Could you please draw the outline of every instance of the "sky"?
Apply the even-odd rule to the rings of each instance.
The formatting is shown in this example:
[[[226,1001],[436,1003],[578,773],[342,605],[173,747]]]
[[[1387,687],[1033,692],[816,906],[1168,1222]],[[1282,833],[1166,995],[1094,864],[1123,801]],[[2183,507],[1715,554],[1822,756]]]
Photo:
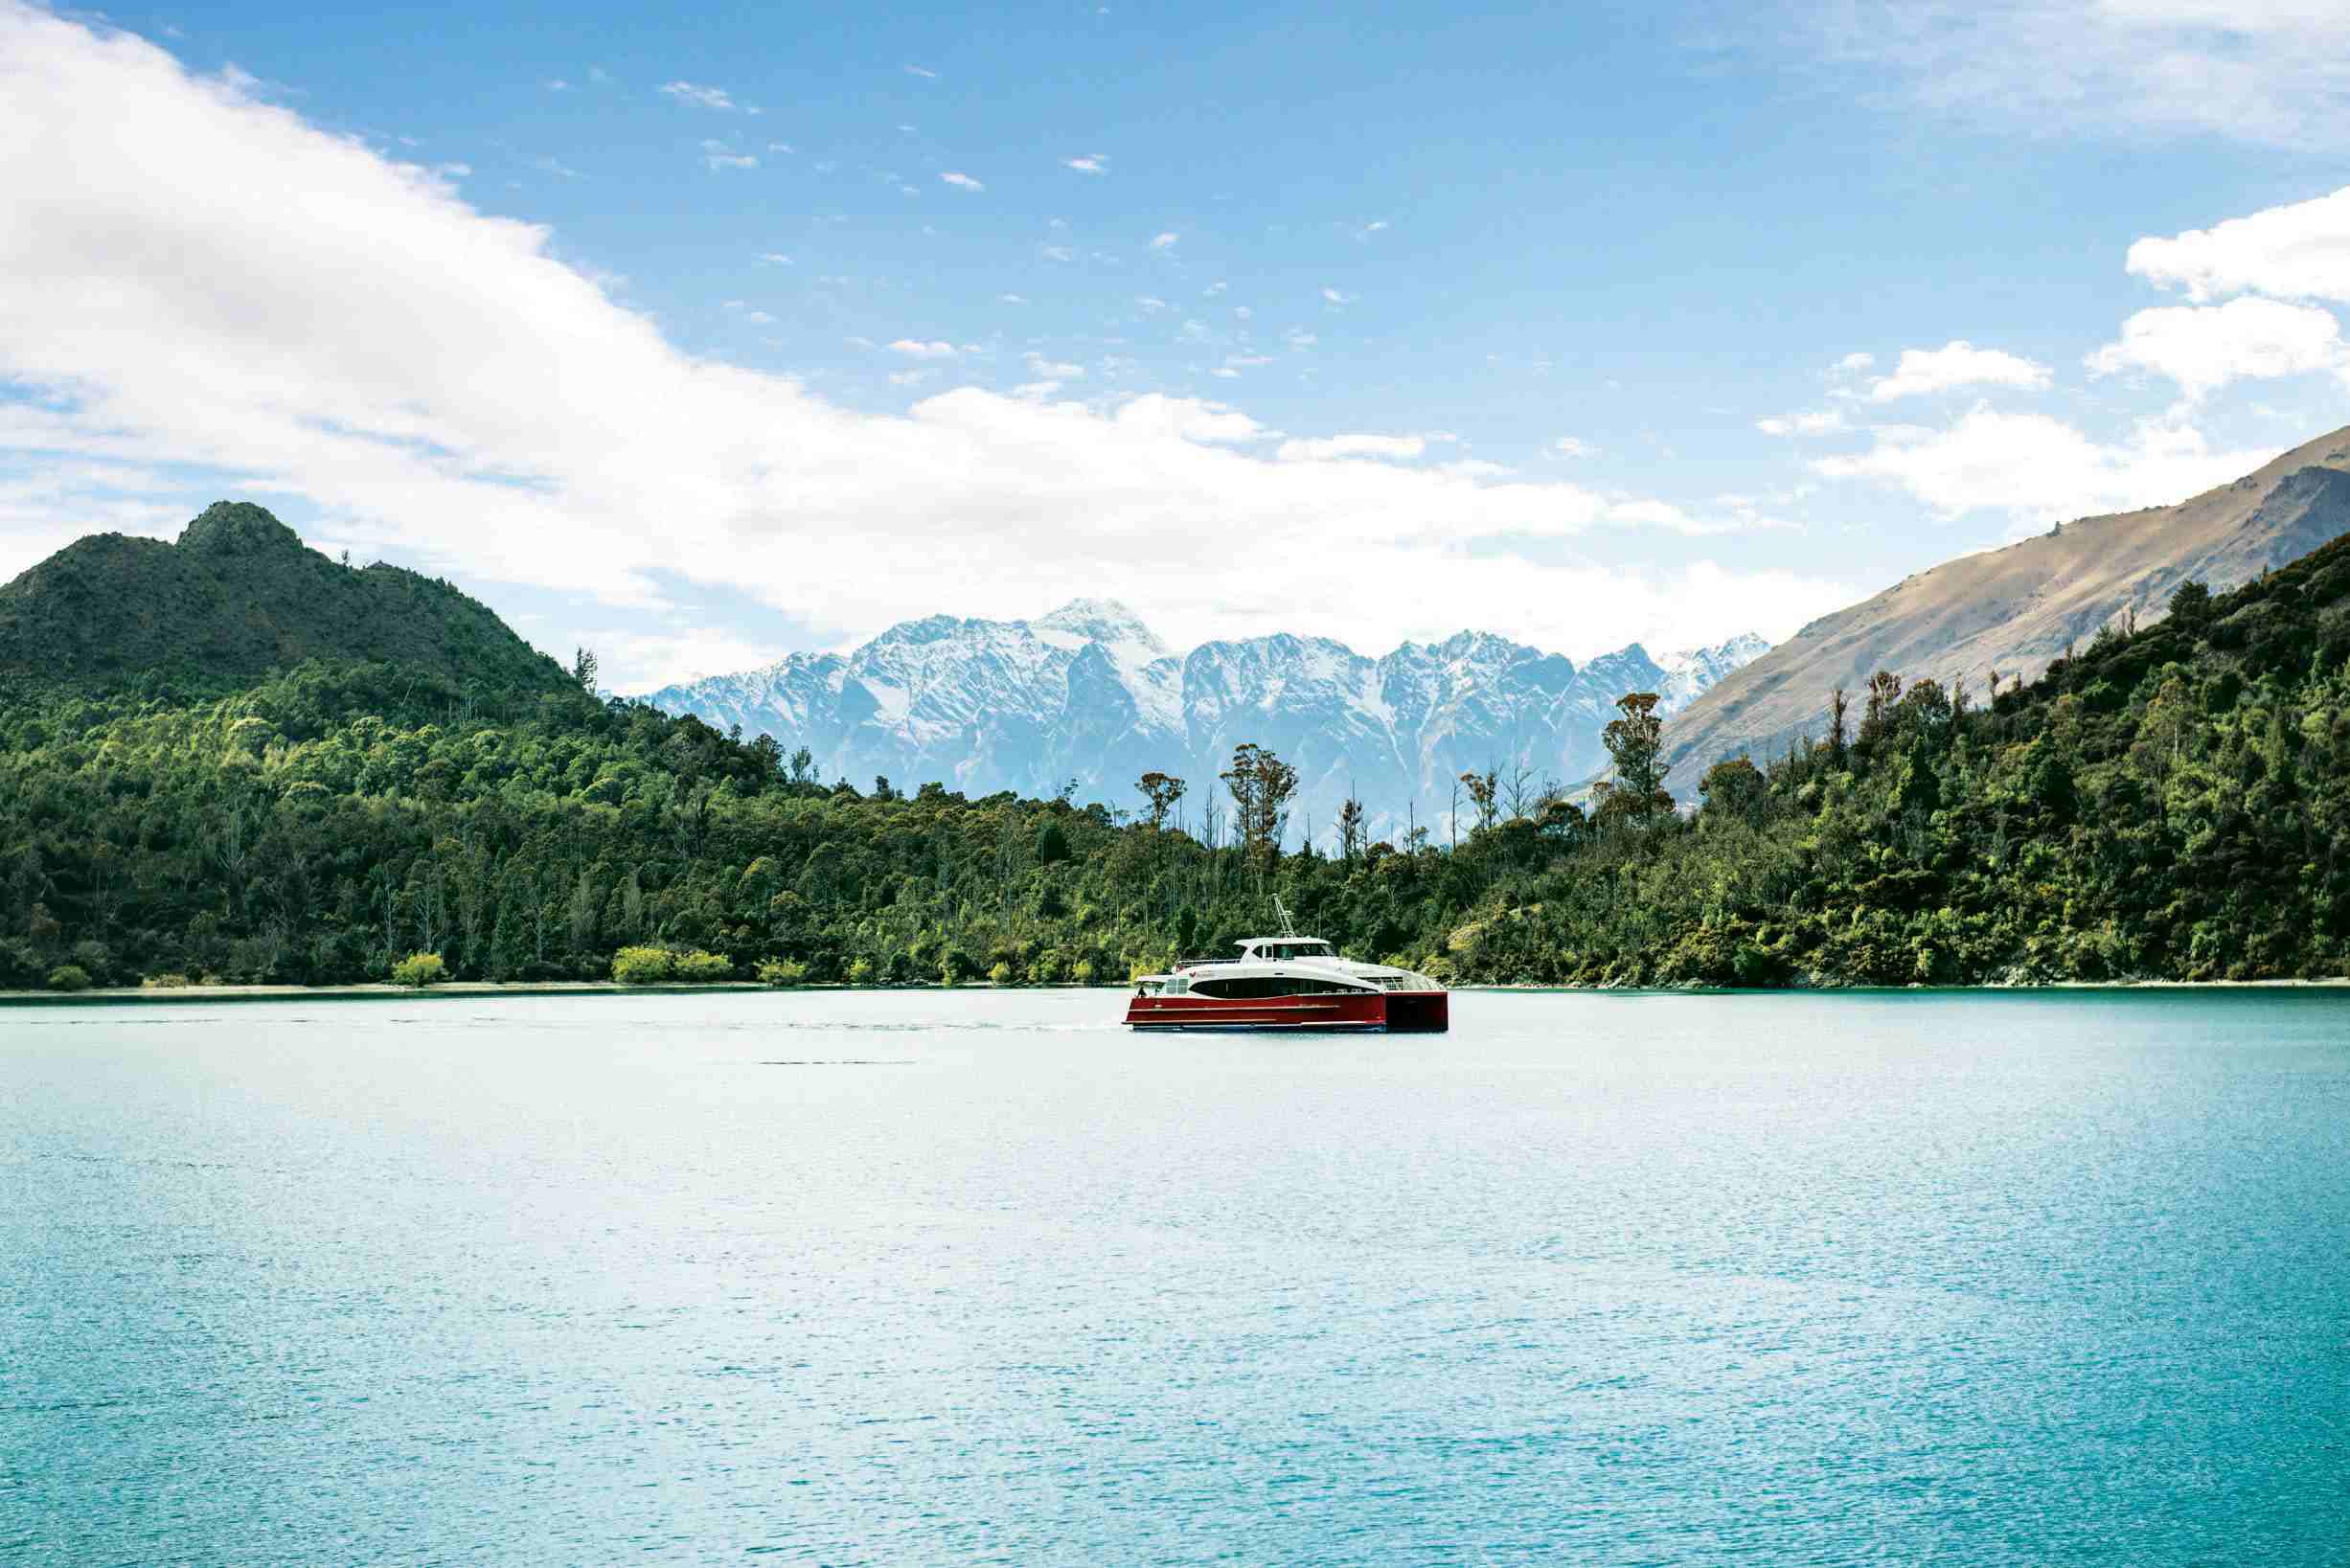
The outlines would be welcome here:
[[[213,499],[258,500],[322,547],[448,577],[555,653],[591,645],[617,690],[748,668],[931,614],[1029,618],[1080,596],[1123,599],[1174,646],[1277,631],[1335,636],[1370,654],[1474,627],[1580,658],[1636,640],[1660,652],[1756,630],[1773,638],[1934,563],[2086,514],[2182,499],[2350,420],[2350,42],[2322,0],[1810,0],[1303,13],[1205,4],[717,9],[677,20],[606,5],[256,4],[106,14],[0,3],[0,579],[99,529],[169,537]]]

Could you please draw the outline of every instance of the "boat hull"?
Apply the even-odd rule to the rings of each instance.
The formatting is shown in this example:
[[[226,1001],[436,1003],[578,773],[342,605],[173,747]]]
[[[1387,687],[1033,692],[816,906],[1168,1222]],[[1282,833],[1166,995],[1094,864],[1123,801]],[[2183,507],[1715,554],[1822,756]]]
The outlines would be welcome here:
[[[1139,1031],[1227,1031],[1440,1033],[1449,1031],[1449,993],[1441,990],[1335,994],[1306,994],[1241,999],[1182,994],[1131,997],[1125,1022]]]

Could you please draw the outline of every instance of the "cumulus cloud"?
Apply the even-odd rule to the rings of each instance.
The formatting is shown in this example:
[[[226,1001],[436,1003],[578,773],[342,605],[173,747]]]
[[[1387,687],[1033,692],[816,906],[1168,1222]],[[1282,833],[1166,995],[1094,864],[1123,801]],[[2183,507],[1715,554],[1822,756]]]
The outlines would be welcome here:
[[[1939,350],[1904,350],[1893,373],[1869,384],[1868,398],[1879,402],[1974,386],[1995,385],[2032,391],[2045,390],[2052,382],[2049,368],[1998,350],[1979,349],[1964,340],[1953,340]]]
[[[1945,430],[1895,425],[1873,430],[1873,446],[1862,454],[1817,459],[1814,469],[1827,477],[1874,479],[1897,485],[1946,517],[1990,508],[2040,522],[2176,502],[2249,472],[2276,455],[2273,449],[2216,450],[2199,431],[2163,420],[2141,424],[2124,443],[2100,443],[2068,423],[2043,414],[2002,412],[1979,405]]]
[[[1320,291],[1321,298],[1333,306],[1344,306],[1354,302],[1355,296],[1349,295],[1334,287],[1324,286]]]
[[[2273,377],[2317,371],[2341,371],[2345,366],[2345,350],[2338,319],[2327,309],[2247,296],[2220,305],[2157,307],[2139,311],[2125,322],[2120,340],[2088,355],[2086,362],[2092,374],[2101,375],[2148,370],[2176,381],[2189,399],[2199,399],[2237,379]]]
[[[700,85],[681,80],[665,83],[657,90],[689,106],[720,112],[733,112],[740,108],[726,89],[718,86]]]
[[[942,181],[953,187],[971,192],[978,192],[985,189],[983,183],[977,179],[960,171],[942,171],[939,176]]]
[[[567,651],[576,634],[691,599],[698,586],[751,593],[828,640],[864,635],[911,613],[1025,614],[1082,591],[1149,602],[1161,633],[1178,642],[1292,626],[1380,647],[1473,624],[1550,644],[1570,625],[1579,654],[1638,638],[1678,645],[1755,623],[1778,632],[1852,597],[1849,586],[1780,571],[1625,570],[1580,559],[1572,544],[1623,502],[1568,483],[1521,483],[1343,460],[1275,460],[1260,448],[1271,436],[1241,410],[1172,397],[1084,403],[956,387],[885,415],[828,403],[796,379],[691,355],[559,255],[546,227],[482,214],[446,182],[189,71],[146,41],[0,0],[0,470],[28,477],[0,490],[0,578],[59,543],[61,518],[164,534],[218,495],[264,496],[307,532],[429,569],[570,597],[577,621],[547,634]],[[605,663],[615,684],[637,687],[674,670],[657,632]],[[1171,572],[1153,544],[1179,534],[1206,561],[1247,555],[1253,573]],[[938,340],[902,339],[903,360],[946,360]],[[1327,586],[1302,625],[1294,582]]]
[[[1164,250],[1174,246],[1179,241],[1179,234],[1173,232],[1161,232],[1149,242],[1149,248],[1155,250]]]
[[[2280,206],[2172,237],[2141,239],[2129,248],[2128,271],[2158,284],[2182,288],[2197,303],[2252,291],[2292,300],[2350,301],[2350,187],[2315,199]]]
[[[1568,458],[1579,458],[1597,454],[1597,448],[1579,438],[1571,436],[1563,436],[1553,440],[1546,448],[1552,455]]]
[[[1107,157],[1100,153],[1062,159],[1063,167],[1083,173],[1098,175],[1107,173]]]
[[[916,358],[943,358],[952,356],[958,352],[951,343],[936,340],[926,341],[902,338],[886,345],[891,352]]]

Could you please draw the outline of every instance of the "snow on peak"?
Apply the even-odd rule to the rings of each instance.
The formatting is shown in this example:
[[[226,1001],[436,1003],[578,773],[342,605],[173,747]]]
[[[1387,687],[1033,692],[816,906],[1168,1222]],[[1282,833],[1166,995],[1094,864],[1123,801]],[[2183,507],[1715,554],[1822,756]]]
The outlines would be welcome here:
[[[1123,602],[1081,597],[1028,624],[1037,633],[1059,633],[1102,645],[1112,649],[1128,647],[1147,651],[1152,657],[1163,656],[1171,650]]]

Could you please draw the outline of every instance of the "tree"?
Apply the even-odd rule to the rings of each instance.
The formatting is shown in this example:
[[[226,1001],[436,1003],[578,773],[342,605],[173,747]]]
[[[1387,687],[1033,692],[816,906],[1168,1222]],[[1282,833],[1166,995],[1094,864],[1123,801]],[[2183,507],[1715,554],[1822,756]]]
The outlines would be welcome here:
[[[1460,774],[1460,783],[1468,789],[1478,819],[1472,832],[1491,829],[1497,814],[1498,784],[1497,770],[1490,769],[1481,775],[1472,771]]]
[[[1067,860],[1071,854],[1069,841],[1057,814],[1047,814],[1037,835],[1034,848],[1035,858],[1039,865],[1053,865]]]
[[[1642,820],[1673,810],[1673,799],[1662,784],[1670,765],[1661,761],[1662,719],[1654,712],[1659,697],[1654,693],[1631,693],[1618,699],[1619,717],[1608,723],[1601,738],[1613,761],[1613,778],[1599,784],[1601,816],[1604,820]]]
[[[1752,821],[1767,796],[1768,787],[1764,776],[1748,758],[1742,756],[1718,762],[1706,772],[1699,784],[1704,817],[1725,816]]]
[[[1891,724],[1894,706],[1900,699],[1903,687],[1901,677],[1881,669],[1870,678],[1864,714],[1857,741],[1864,751],[1872,751],[1887,733]]]
[[[2179,583],[2168,600],[2168,617],[2171,624],[2188,631],[2200,630],[2207,622],[2211,611],[2212,596],[2206,584],[2200,580],[2191,579]]]
[[[1350,864],[1360,855],[1365,846],[1366,834],[1363,806],[1351,794],[1340,807],[1337,823],[1341,858]]]
[[[1185,781],[1155,770],[1144,774],[1137,782],[1136,787],[1146,800],[1146,820],[1153,829],[1163,829],[1170,814],[1185,793],[1187,786]]]
[[[1277,859],[1288,815],[1287,807],[1297,786],[1297,773],[1272,752],[1250,741],[1235,748],[1232,768],[1221,776],[1235,802],[1235,828],[1246,852],[1262,866]]]
[[[598,658],[592,650],[584,647],[576,648],[571,673],[572,679],[584,691],[591,693],[595,691],[598,674]]]
[[[1840,685],[1833,690],[1830,700],[1831,722],[1828,744],[1832,764],[1840,771],[1848,764],[1848,694]],[[1996,670],[1992,678],[1996,694]]]

